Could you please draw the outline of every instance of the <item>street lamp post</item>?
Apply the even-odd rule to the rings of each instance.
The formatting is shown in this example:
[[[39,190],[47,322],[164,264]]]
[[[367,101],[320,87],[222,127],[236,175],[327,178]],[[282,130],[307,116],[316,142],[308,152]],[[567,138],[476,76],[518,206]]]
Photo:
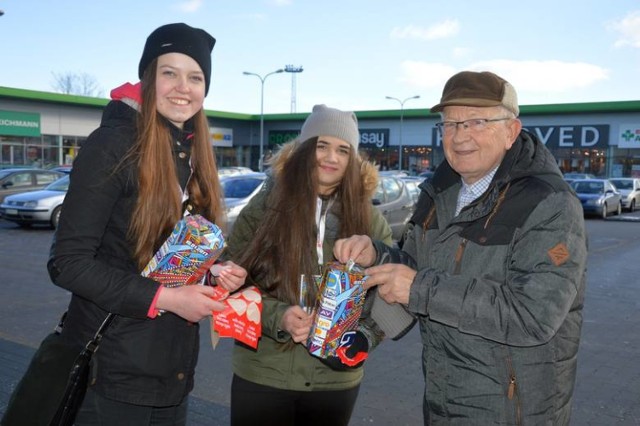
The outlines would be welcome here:
[[[386,96],[386,99],[398,101],[400,105],[400,119],[399,142],[399,163],[398,170],[402,170],[402,154],[403,146],[402,142],[403,128],[403,119],[404,103],[412,99],[417,99],[421,97],[418,95],[410,97],[403,100],[394,97]]]
[[[255,76],[259,78],[261,83],[261,92],[260,127],[260,134],[259,141],[260,139],[259,164],[259,169],[262,173],[263,169],[263,152],[264,130],[264,88],[265,80],[271,75],[284,72],[284,69],[278,69],[265,75],[261,77],[259,74],[245,71],[242,73],[245,75],[250,75]]]

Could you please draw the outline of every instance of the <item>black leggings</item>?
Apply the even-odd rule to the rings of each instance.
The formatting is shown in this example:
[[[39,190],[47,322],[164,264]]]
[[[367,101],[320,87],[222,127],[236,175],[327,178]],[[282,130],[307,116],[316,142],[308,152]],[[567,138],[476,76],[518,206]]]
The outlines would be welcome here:
[[[359,385],[353,388],[344,390],[318,391],[299,391],[285,390],[262,385],[251,382],[234,375],[231,390],[231,426],[238,426],[303,426],[328,426],[347,426],[349,422],[359,391]]]

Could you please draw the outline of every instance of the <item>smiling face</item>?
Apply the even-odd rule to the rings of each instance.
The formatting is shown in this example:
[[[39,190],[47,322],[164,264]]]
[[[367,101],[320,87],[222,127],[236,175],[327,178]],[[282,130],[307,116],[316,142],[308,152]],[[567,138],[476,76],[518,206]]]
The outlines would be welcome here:
[[[205,95],[205,80],[203,72],[197,62],[189,56],[179,53],[168,53],[158,57],[156,75],[156,106],[159,113],[176,126],[182,129],[185,122],[195,115],[202,108]]]
[[[340,185],[345,174],[351,153],[351,145],[347,142],[341,139],[331,136],[319,136],[316,148],[316,157],[318,166],[318,179],[319,187],[318,192],[323,195],[328,195],[334,192],[336,188]]]
[[[489,173],[500,164],[506,153],[514,143],[522,127],[520,119],[514,118],[510,120],[490,122],[481,130],[466,129],[460,124],[453,132],[443,134],[443,146],[446,159],[452,168],[461,175],[465,183],[470,184],[474,183]],[[448,106],[443,109],[443,121],[454,121],[459,122],[471,119],[493,119],[508,116],[504,109],[500,107],[486,107]]]

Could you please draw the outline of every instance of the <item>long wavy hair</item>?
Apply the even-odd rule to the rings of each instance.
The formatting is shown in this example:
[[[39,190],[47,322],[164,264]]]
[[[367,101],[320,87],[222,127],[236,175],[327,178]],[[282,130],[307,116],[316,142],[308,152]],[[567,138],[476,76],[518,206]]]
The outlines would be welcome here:
[[[317,225],[315,219],[318,191],[316,147],[318,138],[314,137],[302,142],[296,140],[283,147],[271,161],[274,181],[266,201],[265,215],[252,241],[237,261],[247,269],[251,279],[266,292],[280,300],[292,304],[298,304],[300,275],[304,273],[307,278],[319,272],[315,251],[317,239]],[[334,193],[335,199],[331,211],[339,217],[338,239],[356,234],[366,234],[370,233],[371,213],[371,203],[369,195],[365,189],[361,169],[364,163],[352,146],[344,178]],[[315,298],[314,286],[310,284],[307,299],[308,307]]]
[[[134,256],[140,270],[146,265],[157,249],[183,215],[182,196],[172,150],[173,141],[166,121],[156,109],[156,76],[157,60],[153,60],[145,71],[142,80],[142,102],[137,121],[137,138],[132,150],[137,158],[138,180],[138,196],[129,229],[129,236],[134,245]],[[190,204],[194,206],[195,210],[214,223],[222,224],[224,211],[222,204],[222,193],[219,182],[213,148],[210,141],[208,121],[201,108],[192,118],[193,124],[193,136],[191,146],[191,158],[192,174],[187,186]]]

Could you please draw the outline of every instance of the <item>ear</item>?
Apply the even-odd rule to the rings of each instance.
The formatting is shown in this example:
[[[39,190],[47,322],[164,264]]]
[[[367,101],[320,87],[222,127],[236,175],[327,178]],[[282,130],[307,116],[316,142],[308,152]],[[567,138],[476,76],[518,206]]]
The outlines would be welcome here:
[[[522,129],[522,122],[517,118],[511,120],[507,125],[508,139],[505,145],[505,150],[509,150],[517,138],[520,133]]]

